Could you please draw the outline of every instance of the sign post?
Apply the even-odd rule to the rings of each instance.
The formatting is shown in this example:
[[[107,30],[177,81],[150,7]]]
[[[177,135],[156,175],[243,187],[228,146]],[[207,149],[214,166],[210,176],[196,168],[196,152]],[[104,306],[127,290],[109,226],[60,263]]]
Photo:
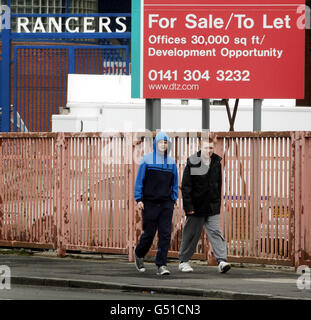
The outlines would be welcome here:
[[[254,99],[253,112],[253,131],[261,131],[261,125],[262,107],[262,99]]]
[[[210,128],[210,100],[208,99],[203,99],[202,102],[202,129],[205,130],[209,130]]]
[[[151,131],[156,131],[157,129],[161,129],[161,99],[146,99],[146,103],[145,105],[146,111],[145,116],[145,120],[146,126],[145,124],[146,129],[150,130]]]

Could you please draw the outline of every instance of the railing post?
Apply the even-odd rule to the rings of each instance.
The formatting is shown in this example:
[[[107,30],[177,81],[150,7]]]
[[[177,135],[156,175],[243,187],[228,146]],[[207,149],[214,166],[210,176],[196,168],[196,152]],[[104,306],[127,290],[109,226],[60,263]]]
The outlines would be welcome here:
[[[74,74],[75,72],[75,48],[69,48],[68,51],[68,73],[70,74]]]
[[[260,162],[261,164],[260,157],[260,140],[258,137],[254,137],[253,140],[253,170],[252,175],[253,173],[252,184],[252,197],[253,201],[252,206],[252,226],[251,224],[252,232],[252,240],[251,244],[253,252],[253,254],[257,257],[259,253],[258,251],[260,238],[258,234],[258,229],[260,225],[260,216],[261,214],[260,209],[261,205],[260,201]]]
[[[293,132],[291,135],[291,174],[291,195],[290,199],[291,207],[290,235],[291,251],[291,255],[293,264],[296,268],[300,265],[301,253],[301,243],[300,239],[301,235],[301,215],[300,217],[301,209],[301,161],[300,136],[299,132]]]
[[[129,49],[129,47],[127,44],[126,51],[126,75],[129,75],[130,73],[129,67],[130,65]]]
[[[65,246],[65,227],[68,215],[68,207],[67,209],[64,199],[65,195],[64,194],[64,178],[66,169],[65,152],[65,140],[64,133],[62,132],[57,134],[55,150],[55,162],[56,166],[55,171],[56,171],[55,184],[55,197],[56,195],[55,203],[55,209],[56,223],[57,237],[56,241],[57,251],[57,256],[64,257],[66,253]]]
[[[63,253],[65,256],[65,249],[66,245],[70,244],[70,219],[71,221],[69,206],[71,192],[70,191],[70,179],[73,179],[70,174],[69,143],[69,139],[66,139],[63,132],[62,143],[62,149],[63,147],[62,156],[62,168],[63,176],[61,181],[62,185],[62,211],[63,233]]]
[[[135,211],[134,196],[135,162],[134,156],[135,152],[134,136],[135,132],[127,135],[128,139],[127,141],[128,149],[130,152],[128,159],[128,178],[129,176],[128,183],[128,196],[129,206],[128,204],[129,212],[128,227],[129,231],[128,236],[128,257],[129,261],[134,261],[134,236],[135,227],[134,229],[135,223]]]

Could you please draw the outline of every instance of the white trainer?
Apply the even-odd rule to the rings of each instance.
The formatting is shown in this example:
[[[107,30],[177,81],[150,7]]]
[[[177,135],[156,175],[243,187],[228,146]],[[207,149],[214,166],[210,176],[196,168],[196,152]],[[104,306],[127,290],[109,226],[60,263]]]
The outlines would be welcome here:
[[[193,269],[188,262],[183,262],[179,264],[179,270],[186,273],[187,272],[193,272]]]
[[[218,269],[220,273],[225,273],[230,270],[231,266],[230,264],[224,261],[221,261],[218,266]]]

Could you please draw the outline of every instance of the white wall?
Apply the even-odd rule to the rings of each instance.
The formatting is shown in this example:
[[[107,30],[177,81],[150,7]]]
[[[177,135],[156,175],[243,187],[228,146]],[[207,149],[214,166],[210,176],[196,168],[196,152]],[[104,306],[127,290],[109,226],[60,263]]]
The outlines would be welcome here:
[[[70,74],[68,80],[68,88],[67,105],[70,109],[70,115],[52,115],[52,131],[81,131],[82,126],[84,131],[138,131],[145,130],[145,101],[141,99],[131,99],[131,76],[76,75]],[[311,131],[311,108],[295,107],[295,100],[285,100],[269,99],[263,101],[262,116],[262,131]],[[161,102],[162,123],[160,128],[166,131],[201,131],[201,100],[189,100],[187,105],[182,105],[180,100],[165,100]],[[253,131],[253,99],[241,99],[235,123],[235,131]],[[225,106],[211,106],[210,121],[212,131],[229,131],[229,124]],[[235,100],[231,99],[230,104],[232,114]]]
[[[311,108],[297,108],[275,107],[263,107],[262,116],[262,131],[288,131],[311,130]],[[131,129],[134,131],[145,128],[145,108],[143,104],[135,105],[106,105],[103,109],[103,116],[102,129],[108,131],[114,128],[118,128],[122,131],[132,131],[126,129]],[[162,105],[162,121],[161,126],[163,130],[170,131],[201,131],[201,106],[166,105]],[[210,127],[211,131],[229,131],[229,123],[225,106],[211,106],[210,121]],[[241,107],[238,110],[235,123],[235,131],[253,131],[253,109],[250,107]],[[128,128],[130,126],[133,128]]]

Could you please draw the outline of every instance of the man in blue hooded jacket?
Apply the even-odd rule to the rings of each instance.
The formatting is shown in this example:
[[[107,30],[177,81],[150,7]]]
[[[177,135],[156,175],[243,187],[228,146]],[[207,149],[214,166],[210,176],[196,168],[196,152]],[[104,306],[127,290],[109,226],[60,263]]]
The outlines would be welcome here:
[[[170,245],[171,237],[171,229],[174,206],[178,198],[178,176],[177,167],[174,159],[168,155],[171,147],[171,142],[167,134],[160,132],[155,138],[153,144],[153,152],[145,155],[141,161],[136,179],[134,195],[139,210],[142,210],[143,233],[140,238],[135,251],[135,265],[139,272],[145,272],[144,259],[152,244],[157,230],[158,232],[158,249],[155,262],[158,268],[158,275],[166,275],[171,274],[166,265],[167,261],[167,256]]]

